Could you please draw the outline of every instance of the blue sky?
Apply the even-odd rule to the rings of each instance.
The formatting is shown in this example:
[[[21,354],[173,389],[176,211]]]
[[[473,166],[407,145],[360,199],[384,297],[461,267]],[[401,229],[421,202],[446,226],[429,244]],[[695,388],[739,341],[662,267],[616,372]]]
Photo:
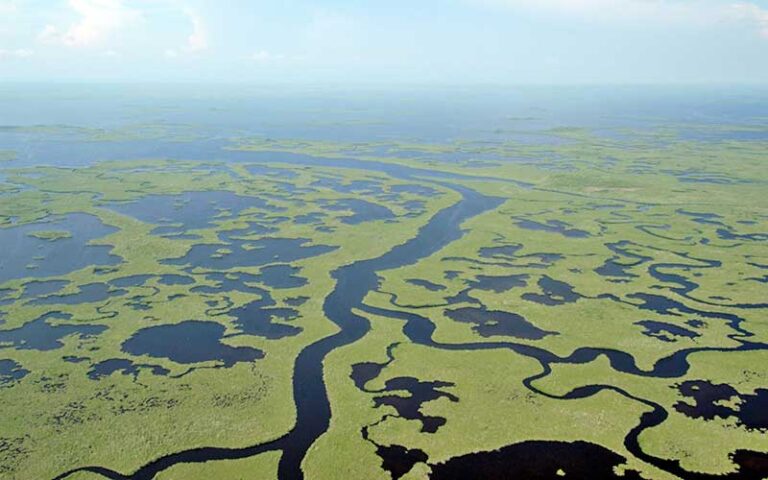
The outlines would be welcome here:
[[[0,0],[0,79],[15,81],[92,80],[164,81],[240,81],[274,83],[490,83],[515,84],[608,83],[768,83],[768,0],[264,0]]]

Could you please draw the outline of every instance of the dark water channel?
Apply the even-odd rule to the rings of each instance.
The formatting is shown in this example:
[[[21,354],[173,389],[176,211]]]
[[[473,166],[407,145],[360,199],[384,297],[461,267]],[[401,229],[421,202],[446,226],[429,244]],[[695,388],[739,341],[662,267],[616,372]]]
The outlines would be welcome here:
[[[567,358],[560,358],[545,350],[527,344],[508,342],[484,342],[453,346],[434,343],[430,337],[435,327],[429,320],[414,314],[367,307],[362,303],[367,294],[378,289],[380,272],[413,264],[433,254],[464,235],[460,225],[466,220],[500,205],[505,199],[486,196],[458,185],[443,183],[447,179],[464,179],[459,175],[407,167],[387,163],[314,157],[290,153],[226,151],[218,148],[190,150],[190,158],[224,158],[230,161],[266,161],[374,170],[405,180],[423,177],[462,194],[459,202],[438,212],[421,228],[415,237],[378,257],[353,263],[331,272],[337,284],[323,303],[324,315],[341,328],[338,333],[321,339],[303,349],[294,363],[293,391],[296,408],[296,424],[287,434],[275,440],[242,448],[204,447],[181,451],[156,459],[128,476],[100,466],[83,467],[55,477],[64,478],[77,471],[90,471],[113,479],[148,480],[176,464],[245,458],[269,451],[282,451],[277,475],[282,480],[303,479],[301,464],[309,448],[329,427],[331,412],[323,377],[323,361],[330,352],[360,340],[371,329],[368,319],[353,312],[357,309],[405,320],[404,332],[414,343],[459,350],[507,348],[539,360],[544,368],[542,373],[523,382],[531,389],[533,381],[550,373],[550,363],[585,363],[606,354],[615,370],[644,376],[675,377],[684,374],[688,368],[687,356],[693,352],[707,349],[687,349],[661,360],[649,371],[640,370],[631,355],[620,351],[580,348]],[[668,413],[656,405],[650,415],[643,415],[640,425],[627,436],[627,447],[640,458],[671,472],[687,474],[678,467],[645,455],[635,443],[640,432],[663,421]],[[228,260],[214,259],[212,246],[199,245],[185,257],[168,263],[226,268],[230,266]],[[576,301],[578,297],[565,285],[544,281],[542,298],[532,299],[556,303]],[[588,237],[588,232],[570,228],[563,224],[549,222],[535,225],[526,222],[523,226],[580,238]],[[474,470],[474,459],[456,459],[450,468],[439,468],[433,478],[448,478],[457,465]],[[247,361],[258,358],[259,352],[230,352],[232,362]],[[568,398],[593,395],[603,386],[592,386],[573,392]],[[492,251],[486,248],[486,254],[511,254],[519,247],[509,246]],[[185,352],[174,352],[181,363],[202,361],[198,358],[187,358]],[[269,262],[257,256],[248,265],[263,265]],[[200,331],[215,327],[200,322],[193,325]],[[756,349],[764,346],[745,342],[742,349]],[[524,446],[508,449],[516,455]],[[288,262],[294,258],[280,257],[279,261]],[[213,338],[221,338],[221,332],[213,332]],[[292,247],[306,248],[301,241]],[[530,336],[530,331],[523,329],[523,337]],[[142,347],[140,354],[153,354]],[[240,260],[248,254],[232,256]]]
[[[102,467],[86,467],[75,471],[94,471],[113,479],[149,480],[160,472],[176,464],[249,457],[266,451],[283,450],[279,466],[279,479],[303,479],[301,464],[310,446],[328,429],[331,413],[323,376],[323,360],[331,351],[359,340],[370,330],[370,324],[365,317],[355,314],[352,310],[363,307],[363,300],[369,292],[376,290],[379,284],[378,272],[410,265],[435,253],[464,234],[461,224],[466,220],[500,205],[504,199],[483,195],[473,190],[456,185],[442,184],[462,194],[462,200],[438,212],[421,228],[415,237],[378,257],[353,263],[335,270],[332,275],[336,282],[335,288],[326,298],[323,306],[325,315],[340,327],[340,332],[319,340],[301,351],[295,362],[293,387],[297,418],[294,428],[284,436],[274,441],[239,449],[207,447],[183,451],[160,458],[146,465],[131,475],[124,475]],[[401,172],[389,164],[386,168],[400,178],[408,178],[411,172]],[[56,478],[64,478],[74,472],[67,472]],[[137,354],[152,353],[143,350]],[[196,360],[183,357],[183,361]],[[130,350],[132,346],[128,345],[124,349]],[[178,262],[186,263],[190,258]],[[187,257],[201,257],[196,254]]]

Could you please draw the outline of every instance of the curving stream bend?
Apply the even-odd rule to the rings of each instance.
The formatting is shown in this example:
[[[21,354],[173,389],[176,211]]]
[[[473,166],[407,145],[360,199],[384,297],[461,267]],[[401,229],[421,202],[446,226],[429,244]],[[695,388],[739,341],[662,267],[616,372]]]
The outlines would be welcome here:
[[[487,196],[469,188],[446,182],[446,179],[478,179],[454,174],[446,174],[396,165],[366,161],[362,163],[369,169],[378,170],[397,178],[412,180],[418,177],[461,193],[461,200],[437,213],[420,229],[415,237],[376,258],[359,261],[339,268],[331,273],[336,282],[334,289],[326,298],[323,305],[324,313],[340,330],[305,347],[296,358],[293,377],[293,393],[296,410],[296,423],[289,432],[275,440],[241,448],[204,447],[186,450],[164,456],[150,462],[131,474],[125,474],[100,466],[81,467],[61,474],[53,480],[64,479],[77,472],[93,472],[113,480],[151,480],[159,473],[177,464],[246,458],[270,451],[282,451],[278,472],[279,480],[298,480],[304,477],[300,466],[309,448],[328,428],[332,414],[323,377],[323,361],[330,352],[360,340],[370,329],[369,320],[354,313],[355,308],[405,322],[403,331],[412,342],[441,349],[470,350],[506,348],[538,360],[544,369],[541,373],[524,380],[525,387],[544,395],[551,396],[533,386],[535,380],[549,374],[552,363],[585,363],[605,354],[614,369],[631,374],[671,378],[684,375],[688,368],[687,356],[696,351],[710,350],[727,351],[766,349],[768,345],[748,342],[739,338],[742,346],[732,349],[699,348],[680,351],[660,361],[649,371],[639,370],[633,357],[625,352],[581,347],[568,357],[562,358],[540,348],[526,344],[510,342],[480,342],[468,344],[441,344],[431,340],[435,325],[430,320],[414,313],[365,306],[363,300],[369,292],[377,290],[379,282],[377,273],[413,264],[437,252],[463,235],[461,224],[468,219],[499,206],[505,199]],[[627,435],[625,442],[629,450],[639,458],[684,478],[693,478],[676,464],[649,456],[640,449],[637,439],[642,430],[660,424],[668,414],[661,406],[609,386],[593,385],[578,389],[560,398],[566,399],[590,396],[603,389],[611,389],[649,406],[653,410],[643,415],[638,426]],[[284,154],[280,162],[331,166],[339,168],[361,168],[356,162]],[[243,161],[245,152],[224,151],[229,160]]]
[[[438,212],[420,229],[415,237],[376,258],[359,261],[339,268],[331,273],[336,282],[334,289],[326,298],[323,305],[325,316],[341,328],[339,332],[310,344],[301,351],[295,362],[293,380],[294,401],[297,409],[296,424],[287,434],[275,440],[243,448],[228,448],[206,447],[182,451],[159,458],[145,465],[132,474],[126,475],[104,467],[96,466],[82,467],[60,474],[55,480],[63,479],[77,472],[93,472],[114,480],[150,480],[160,472],[180,463],[197,463],[215,460],[240,459],[275,450],[282,451],[278,473],[280,480],[303,479],[301,464],[311,444],[329,427],[331,411],[323,378],[323,360],[333,350],[358,341],[370,330],[368,319],[352,312],[357,308],[362,308],[365,296],[379,286],[378,272],[410,265],[433,254],[463,235],[461,224],[466,220],[500,205],[505,199],[483,195],[463,186],[440,182],[439,184],[460,193],[462,197],[460,201]],[[409,178],[408,173],[397,177]]]

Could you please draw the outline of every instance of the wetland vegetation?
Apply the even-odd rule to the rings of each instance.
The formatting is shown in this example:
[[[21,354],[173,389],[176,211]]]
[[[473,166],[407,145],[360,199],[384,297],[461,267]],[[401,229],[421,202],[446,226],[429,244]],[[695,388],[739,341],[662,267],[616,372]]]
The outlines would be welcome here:
[[[363,479],[765,479],[768,475],[768,138],[765,118],[687,99],[700,117],[670,114],[661,101],[637,119],[628,106],[597,120],[580,111],[563,116],[555,107],[515,101],[500,93],[444,111],[445,98],[421,100],[425,115],[401,115],[382,100],[374,106],[280,112],[291,107],[220,95],[188,107],[176,95],[112,106],[128,120],[106,128],[95,106],[88,121],[11,123],[0,129],[0,391],[0,478],[73,480],[254,478]],[[59,106],[88,97],[74,94],[49,100]],[[763,95],[740,100],[768,105]]]

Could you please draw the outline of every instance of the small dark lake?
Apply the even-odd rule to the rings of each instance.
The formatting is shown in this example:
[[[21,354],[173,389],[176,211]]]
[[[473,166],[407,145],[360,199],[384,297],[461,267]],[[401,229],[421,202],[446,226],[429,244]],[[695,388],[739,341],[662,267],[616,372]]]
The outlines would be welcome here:
[[[111,254],[112,247],[108,245],[89,245],[88,243],[117,231],[117,229],[103,224],[97,216],[80,213],[75,213],[64,216],[52,218],[47,221],[9,227],[0,229],[0,243],[3,247],[4,253],[0,258],[0,283],[13,279],[29,277],[46,277],[63,275],[91,265],[114,265],[121,262],[121,258]],[[34,236],[34,234],[47,231],[68,232],[69,237],[50,240]]]

